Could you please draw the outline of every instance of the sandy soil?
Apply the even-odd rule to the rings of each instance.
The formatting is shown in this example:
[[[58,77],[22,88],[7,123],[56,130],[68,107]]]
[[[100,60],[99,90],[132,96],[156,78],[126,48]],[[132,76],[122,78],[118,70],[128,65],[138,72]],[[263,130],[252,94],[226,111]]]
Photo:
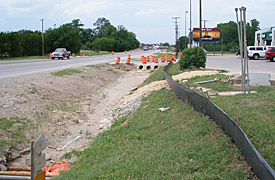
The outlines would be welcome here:
[[[66,160],[70,164],[74,164],[75,156],[70,159],[64,159],[64,154],[73,150],[82,150],[89,145],[93,138],[102,131],[108,128],[115,119],[114,114],[114,110],[119,107],[124,106],[128,107],[127,111],[131,111],[138,107],[136,100],[140,102],[140,96],[134,100],[126,102],[122,105],[116,104],[120,99],[140,84],[149,76],[148,72],[138,70],[134,67],[123,65],[118,66],[110,65],[105,65],[105,67],[98,68],[92,67],[83,67],[78,69],[83,73],[60,77],[52,75],[48,73],[33,74],[15,78],[4,79],[0,80],[0,117],[12,118],[13,117],[19,117],[28,119],[30,126],[25,130],[26,138],[36,140],[42,133],[48,141],[49,147],[45,150],[47,162],[46,167],[62,160]],[[16,159],[8,163],[9,165],[23,167],[30,167],[30,155],[29,150],[30,142],[23,144],[18,144],[17,148],[3,147],[6,151],[11,150],[11,159]],[[10,139],[0,130],[0,139]]]

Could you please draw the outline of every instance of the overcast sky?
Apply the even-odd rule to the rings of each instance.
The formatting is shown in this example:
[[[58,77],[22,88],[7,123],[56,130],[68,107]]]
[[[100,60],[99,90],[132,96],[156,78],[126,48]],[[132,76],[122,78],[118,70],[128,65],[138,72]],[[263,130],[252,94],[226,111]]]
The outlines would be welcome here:
[[[45,29],[52,28],[55,23],[58,26],[70,22],[74,19],[80,19],[85,26],[83,28],[92,28],[95,21],[100,17],[106,17],[114,26],[123,25],[130,31],[134,32],[140,42],[149,43],[156,43],[165,42],[174,43],[175,39],[174,25],[172,17],[176,16],[181,18],[179,19],[180,31],[180,35],[185,35],[185,11],[189,10],[190,6],[190,0],[65,0],[0,0],[0,31],[17,31],[22,29],[31,30],[41,30],[41,23],[40,19],[45,19],[44,24]],[[260,22],[260,28],[275,26],[275,0],[202,0],[203,10],[203,19],[207,20],[206,27],[214,27],[219,23],[227,22],[231,20],[235,21],[235,10],[236,7],[247,6],[247,20],[256,19]],[[192,27],[198,27],[199,23],[198,0],[192,0]],[[187,32],[189,27],[189,19],[190,15],[189,12],[187,14]]]

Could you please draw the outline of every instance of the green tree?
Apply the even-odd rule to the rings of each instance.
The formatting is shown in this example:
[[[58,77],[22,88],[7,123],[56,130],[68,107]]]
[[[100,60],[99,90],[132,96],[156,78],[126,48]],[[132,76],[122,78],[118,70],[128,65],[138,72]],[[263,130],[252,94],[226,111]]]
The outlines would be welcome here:
[[[95,26],[94,31],[95,35],[98,37],[103,37],[105,33],[106,28],[111,25],[110,21],[103,17],[102,18],[98,18],[96,22],[93,25]]]

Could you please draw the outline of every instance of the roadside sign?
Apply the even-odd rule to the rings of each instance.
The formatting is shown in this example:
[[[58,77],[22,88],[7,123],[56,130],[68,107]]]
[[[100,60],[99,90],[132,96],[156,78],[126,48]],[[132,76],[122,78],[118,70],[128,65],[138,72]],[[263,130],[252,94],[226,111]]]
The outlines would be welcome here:
[[[42,172],[35,177],[35,180],[46,180],[46,172],[44,171]]]
[[[34,145],[33,149],[34,147],[34,153],[35,151],[36,155],[39,155],[48,145],[48,143],[45,137],[42,135],[34,144]]]
[[[35,159],[34,160],[33,164],[34,166],[34,171],[33,171],[36,176],[44,166],[45,168],[46,163],[46,159],[45,154],[44,152],[43,154],[39,156]]]
[[[45,167],[46,163],[46,160],[45,153],[41,154],[43,150],[47,147],[48,147],[48,143],[45,137],[42,135],[36,142],[32,141],[31,144],[31,180],[36,180],[38,175],[38,179],[42,180],[45,180],[45,178],[43,179],[41,173],[40,173],[42,168]],[[39,178],[41,177],[42,179]]]

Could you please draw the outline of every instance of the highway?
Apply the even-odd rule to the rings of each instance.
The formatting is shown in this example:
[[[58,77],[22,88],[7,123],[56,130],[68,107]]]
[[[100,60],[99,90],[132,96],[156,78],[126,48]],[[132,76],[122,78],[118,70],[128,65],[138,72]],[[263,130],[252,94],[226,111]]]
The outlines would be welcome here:
[[[4,78],[20,76],[22,75],[35,73],[44,72],[46,71],[51,72],[68,68],[74,68],[83,66],[87,65],[98,64],[111,63],[115,62],[115,61],[118,56],[121,57],[122,62],[126,61],[127,58],[130,53],[132,59],[133,58],[140,59],[141,55],[148,56],[157,52],[159,51],[152,50],[150,51],[140,51],[129,53],[130,52],[124,53],[116,53],[113,55],[104,55],[90,56],[76,57],[72,57],[69,59],[62,60],[40,59],[29,60],[9,61],[0,61],[0,78]]]

